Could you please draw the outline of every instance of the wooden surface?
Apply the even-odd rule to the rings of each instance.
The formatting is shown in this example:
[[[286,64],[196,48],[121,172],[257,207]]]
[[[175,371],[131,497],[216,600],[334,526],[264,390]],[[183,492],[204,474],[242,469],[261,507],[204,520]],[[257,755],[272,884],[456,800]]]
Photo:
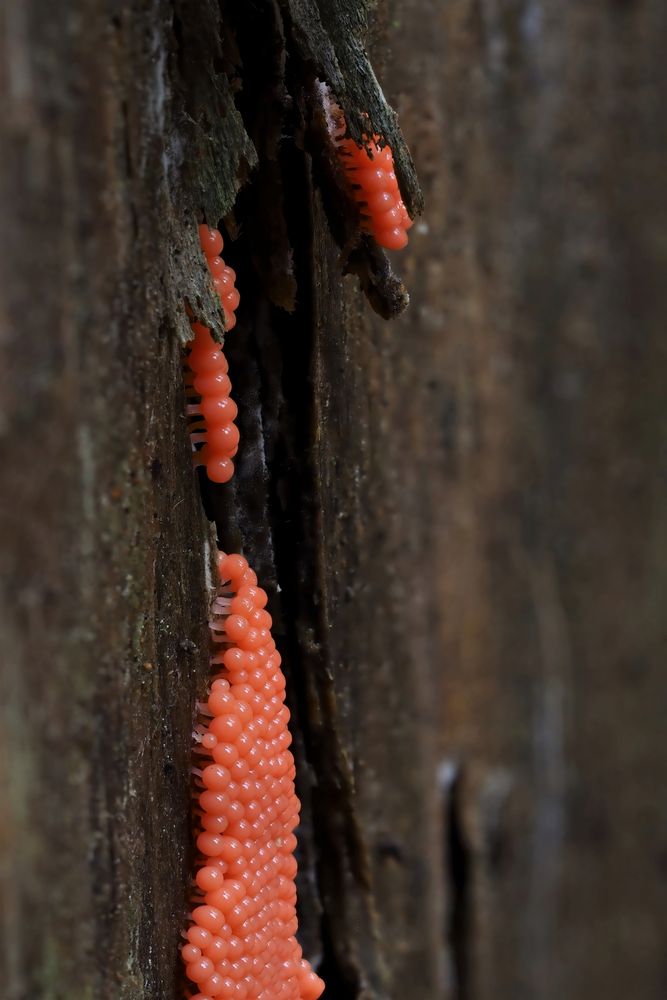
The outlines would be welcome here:
[[[427,522],[420,551],[430,562],[440,637],[433,679],[443,710],[439,740],[448,840],[449,960],[459,980],[450,992],[457,1000],[662,997],[667,987],[664,942],[667,921],[665,759],[665,498],[664,455],[667,307],[664,180],[667,156],[659,109],[667,96],[667,76],[658,41],[667,26],[662,4],[449,4],[439,12],[419,1],[392,5],[388,47],[418,53],[416,59],[396,59],[388,98],[394,99],[425,188],[428,232],[412,241],[418,256],[407,276],[414,307],[395,331],[402,344],[403,396],[411,395],[405,478],[423,484],[411,507]],[[415,434],[425,435],[425,446],[414,451]]]
[[[427,212],[394,266],[412,295],[410,310],[389,324],[372,311],[399,312],[400,287],[368,245],[350,246],[353,229],[323,137],[316,78],[328,70],[351,109],[358,92],[393,129],[357,35],[345,35],[364,6],[300,0],[197,6],[160,0],[108,8],[78,0],[60,10],[39,0],[8,0],[3,9],[0,307],[0,525],[2,670],[0,674],[0,842],[3,927],[0,973],[6,1000],[170,1000],[180,995],[177,945],[189,889],[189,748],[194,702],[205,686],[209,514],[225,547],[244,549],[266,585],[288,676],[302,813],[300,892],[303,950],[321,965],[329,999],[662,1000],[667,992],[667,822],[664,724],[666,199],[664,8],[660,3],[485,3],[390,0],[374,11],[368,49],[418,169]],[[223,222],[242,297],[238,326],[226,341],[243,442],[233,484],[203,489],[190,471],[179,348],[189,331],[182,302],[222,330],[195,243],[195,222]],[[414,205],[421,199],[406,156],[400,179]]]

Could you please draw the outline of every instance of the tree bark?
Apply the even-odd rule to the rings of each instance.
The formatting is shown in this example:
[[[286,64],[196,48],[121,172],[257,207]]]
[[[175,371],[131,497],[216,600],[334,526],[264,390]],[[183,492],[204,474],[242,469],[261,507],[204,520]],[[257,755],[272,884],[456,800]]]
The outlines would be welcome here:
[[[432,678],[443,708],[439,742],[446,822],[450,994],[459,999],[661,997],[667,985],[663,940],[667,923],[666,832],[664,728],[665,572],[664,432],[667,203],[663,195],[667,150],[659,120],[667,92],[667,75],[660,50],[667,22],[662,4],[449,4],[437,9],[420,1],[393,4],[389,37],[419,59],[397,59],[390,89],[425,188],[427,231],[413,241],[419,256],[406,276],[414,308],[397,326],[402,368],[391,372],[402,404],[386,422],[410,428],[400,470],[422,486],[411,507],[421,511],[437,610],[439,659]],[[423,426],[424,445],[415,451],[414,434]]]
[[[267,590],[286,671],[303,819],[299,840],[301,941],[326,980],[326,998],[486,1000],[663,1000],[667,987],[663,941],[667,920],[667,816],[663,730],[665,546],[664,468],[667,204],[659,186],[667,171],[662,120],[667,94],[662,46],[667,18],[662,4],[388,0],[375,9],[360,0],[263,0],[245,5],[157,0],[132,5],[8,0],[0,16],[4,44],[0,184],[5,239],[0,265],[1,635],[0,815],[4,993],[9,998],[173,998],[183,995],[178,949],[191,876],[189,767],[194,704],[206,685],[212,544],[245,551]],[[222,224],[242,297],[238,327],[225,339],[242,439],[233,483],[217,488],[191,473],[180,364],[189,329],[184,303],[220,335],[221,321],[196,244],[196,222]],[[403,195],[414,210],[422,204],[409,148],[419,171],[426,208],[395,274],[357,228],[324,128],[317,81],[327,81],[357,136],[367,120],[393,143]],[[366,58],[367,47],[408,146]]]

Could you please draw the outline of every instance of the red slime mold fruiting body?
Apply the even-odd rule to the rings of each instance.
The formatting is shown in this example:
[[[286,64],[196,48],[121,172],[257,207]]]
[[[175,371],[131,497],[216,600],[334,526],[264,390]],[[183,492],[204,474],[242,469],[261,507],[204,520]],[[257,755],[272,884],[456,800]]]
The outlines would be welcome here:
[[[216,673],[196,731],[196,842],[199,853],[194,905],[182,952],[186,975],[199,989],[194,1000],[318,1000],[325,986],[306,962],[296,939],[295,838],[293,831],[298,824],[300,804],[294,789],[295,764],[289,749],[288,710],[284,704],[285,679],[280,668],[281,659],[270,633],[271,617],[265,610],[266,595],[243,556],[220,554],[219,563],[221,585],[212,604],[210,626],[215,651],[211,660]]]
[[[232,268],[227,266],[224,260],[219,256],[223,248],[223,239],[219,231],[202,224],[199,228],[200,244],[206,258],[213,282],[214,287],[219,296],[225,319],[225,331],[231,331],[236,324],[235,312],[239,304],[240,297],[235,285],[236,274]]]
[[[190,422],[191,441],[195,448],[196,464],[205,466],[208,477],[214,482],[223,483],[230,480],[235,469],[232,460],[238,448],[239,433],[233,421],[238,411],[235,403],[230,397],[231,383],[227,374],[228,365],[220,345],[214,341],[208,328],[194,322],[192,326],[194,334],[186,360],[185,384],[188,401],[187,411]]]
[[[387,249],[397,250],[405,247],[408,241],[407,232],[413,223],[402,200],[394,170],[393,154],[388,144],[380,149],[378,136],[361,148],[351,138],[344,138],[345,127],[344,121],[333,132],[341,163],[351,184],[353,196],[359,207],[362,229],[371,235],[379,245]]]
[[[238,411],[235,403],[230,397],[231,383],[228,376],[228,365],[221,347],[212,337],[209,328],[194,322],[192,326],[194,336],[190,344],[185,378],[192,445],[196,450],[196,464],[205,466],[208,477],[215,483],[224,483],[230,480],[234,471],[233,459],[238,449],[239,433],[234,421]],[[234,285],[235,274],[219,256],[223,246],[222,235],[216,230],[202,224],[199,228],[200,243],[205,255],[224,312],[226,331],[232,330],[236,322],[234,312],[239,302],[239,294]]]

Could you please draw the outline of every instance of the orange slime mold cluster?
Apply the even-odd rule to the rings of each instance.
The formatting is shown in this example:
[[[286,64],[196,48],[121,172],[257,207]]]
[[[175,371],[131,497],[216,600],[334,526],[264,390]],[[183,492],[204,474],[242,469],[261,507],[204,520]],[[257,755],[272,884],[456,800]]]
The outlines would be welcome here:
[[[185,380],[189,404],[186,411],[192,419],[190,427],[192,445],[196,448],[196,464],[205,466],[208,478],[217,483],[225,483],[233,477],[234,467],[232,460],[238,450],[239,432],[233,421],[239,411],[230,396],[231,384],[228,374],[228,365],[221,347],[213,340],[209,328],[197,323],[192,323],[194,338],[190,343]],[[216,290],[220,296],[227,331],[232,329],[236,322],[234,312],[239,302],[239,294],[234,285],[235,273],[219,256],[223,246],[222,235],[216,230],[202,224],[199,228],[200,244],[206,256]]]
[[[296,938],[295,829],[298,824],[300,804],[294,789],[295,770],[288,727],[289,711],[284,703],[285,678],[280,668],[281,659],[270,633],[271,617],[265,609],[267,598],[242,555],[219,555],[220,588],[212,604],[210,627],[216,650],[211,661],[217,672],[195,734],[199,764],[195,770],[198,825],[198,868],[195,879],[198,892],[182,952],[187,977],[200,990],[191,1000],[318,1000],[325,986],[304,959]]]
[[[224,260],[219,256],[223,248],[223,238],[219,231],[202,224],[199,228],[199,234],[200,244],[205,256],[213,280],[213,284],[219,297],[224,314],[226,331],[233,329],[236,324],[235,311],[240,303],[240,295],[235,286],[236,275],[233,269],[225,264]]]
[[[238,450],[239,432],[233,421],[238,413],[237,406],[230,397],[231,384],[228,374],[228,364],[221,348],[213,339],[207,327],[194,323],[192,327],[194,335],[186,361],[185,383],[188,401],[187,412],[190,422],[190,434],[193,447],[202,446],[196,452],[195,464],[205,466],[208,477],[214,482],[224,483],[230,480],[234,471],[232,459]]]
[[[344,125],[335,130],[334,137],[341,162],[351,183],[353,194],[361,213],[362,228],[371,235],[379,245],[387,249],[397,250],[405,247],[408,242],[407,230],[413,225],[401,197],[394,169],[393,153],[388,145],[381,149],[378,144],[379,135],[367,147],[358,147],[352,139],[343,137],[345,129]]]

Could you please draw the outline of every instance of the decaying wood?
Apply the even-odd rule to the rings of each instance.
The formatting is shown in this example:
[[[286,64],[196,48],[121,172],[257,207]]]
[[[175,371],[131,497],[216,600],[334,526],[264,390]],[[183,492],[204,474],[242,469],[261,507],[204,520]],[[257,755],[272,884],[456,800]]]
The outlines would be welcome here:
[[[425,187],[428,229],[411,240],[417,254],[404,272],[413,306],[392,330],[397,341],[384,425],[403,442],[383,462],[397,462],[414,491],[403,507],[422,523],[412,527],[435,588],[438,665],[433,665],[434,696],[444,708],[438,726],[447,846],[449,963],[457,978],[446,995],[462,1000],[579,1000],[663,997],[667,985],[663,943],[667,926],[666,831],[664,728],[665,678],[665,488],[662,464],[666,396],[667,202],[664,195],[667,149],[659,119],[667,97],[667,73],[661,51],[667,17],[663,4],[433,4],[411,0],[392,4],[385,43],[397,54],[389,97],[395,104]],[[390,439],[375,433],[374,448],[382,454]]]
[[[667,911],[663,729],[665,511],[660,432],[665,422],[666,204],[656,190],[667,169],[661,122],[667,89],[661,45],[666,19],[662,4],[496,4],[282,0],[121,5],[11,0],[4,5],[0,189],[5,234],[0,269],[0,529],[2,669],[0,676],[0,846],[4,925],[0,977],[6,998],[172,999],[183,994],[177,953],[192,861],[188,819],[191,718],[205,683],[210,517],[223,547],[245,550],[266,587],[288,678],[302,815],[299,894],[303,951],[321,966],[329,999],[664,1000]],[[221,318],[196,246],[195,223],[222,220],[242,296],[238,325],[226,341],[242,439],[233,483],[217,488],[191,473],[179,361],[189,328],[183,304],[222,334]],[[351,243],[355,223],[337,179],[316,99],[317,80],[328,82],[357,137],[371,123],[394,147],[404,196],[414,212],[422,207],[410,157],[364,51],[367,47],[419,167],[427,209],[400,264],[403,286],[365,241]],[[397,315],[406,287],[412,307],[390,325],[369,311]]]

